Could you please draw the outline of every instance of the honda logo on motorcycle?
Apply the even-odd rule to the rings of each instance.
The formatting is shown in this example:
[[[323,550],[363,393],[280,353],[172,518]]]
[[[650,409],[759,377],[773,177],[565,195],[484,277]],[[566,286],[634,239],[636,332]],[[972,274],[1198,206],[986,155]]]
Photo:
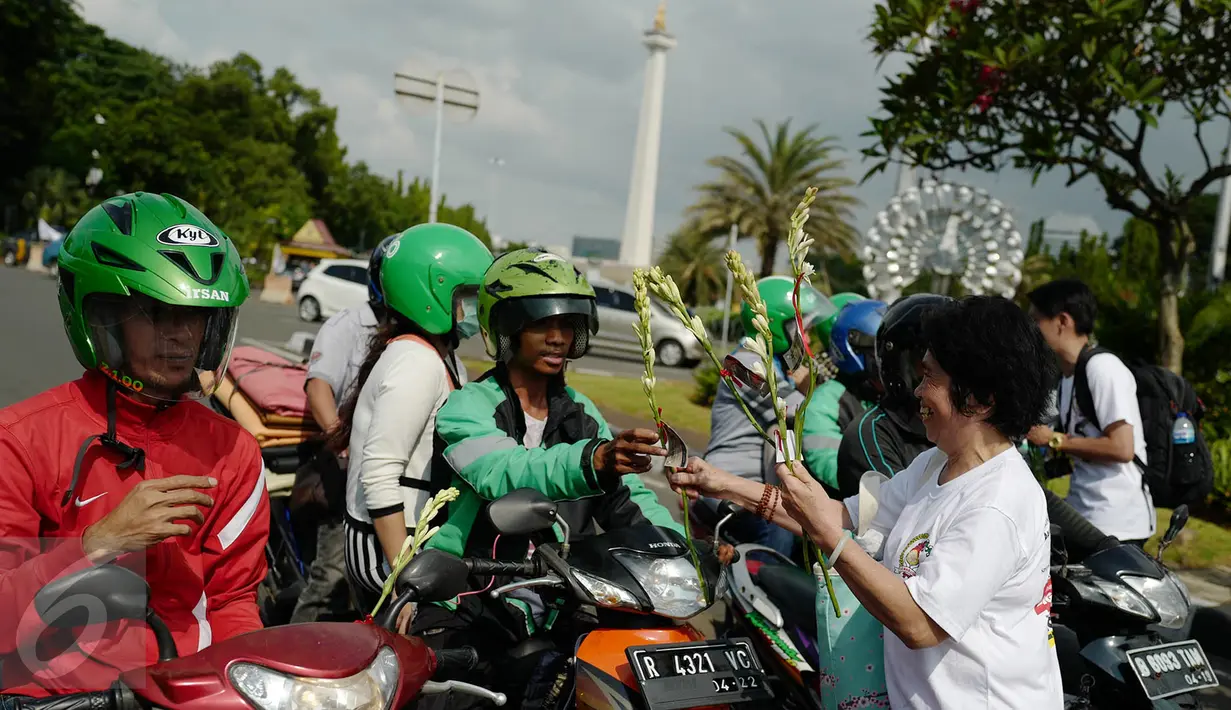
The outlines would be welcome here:
[[[181,224],[165,229],[157,235],[157,242],[172,246],[200,246],[211,247],[219,245],[219,240],[215,235],[199,227],[193,225]]]

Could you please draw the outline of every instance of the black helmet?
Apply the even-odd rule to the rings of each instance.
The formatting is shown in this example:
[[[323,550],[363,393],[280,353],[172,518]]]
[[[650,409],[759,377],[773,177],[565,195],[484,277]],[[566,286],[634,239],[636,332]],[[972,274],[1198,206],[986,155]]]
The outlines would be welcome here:
[[[369,282],[369,303],[373,306],[384,306],[384,295],[380,277],[380,267],[385,255],[388,245],[402,234],[398,233],[384,238],[377,246],[370,255],[368,268]]]
[[[916,366],[927,350],[922,335],[922,319],[932,308],[953,301],[951,297],[932,294],[916,294],[896,300],[887,310],[877,332],[876,339],[876,357],[880,380],[885,392],[885,403],[894,408],[914,403],[914,391],[920,380]]]

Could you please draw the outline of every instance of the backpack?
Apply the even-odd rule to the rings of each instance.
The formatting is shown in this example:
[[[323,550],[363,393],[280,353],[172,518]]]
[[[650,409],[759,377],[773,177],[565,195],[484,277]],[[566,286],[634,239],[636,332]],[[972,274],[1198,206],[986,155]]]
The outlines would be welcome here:
[[[1211,455],[1200,426],[1205,413],[1205,406],[1192,387],[1184,378],[1165,368],[1142,361],[1124,362],[1136,380],[1138,401],[1147,453],[1148,465],[1135,456],[1134,461],[1142,471],[1144,483],[1148,485],[1155,505],[1168,508],[1202,502],[1213,489],[1213,468]],[[1087,346],[1079,356],[1074,373],[1074,397],[1079,410],[1088,421],[1101,431],[1086,375],[1087,361],[1095,355],[1112,352],[1103,348]],[[1181,451],[1173,447],[1172,428],[1180,412],[1188,414],[1196,428],[1196,441]]]

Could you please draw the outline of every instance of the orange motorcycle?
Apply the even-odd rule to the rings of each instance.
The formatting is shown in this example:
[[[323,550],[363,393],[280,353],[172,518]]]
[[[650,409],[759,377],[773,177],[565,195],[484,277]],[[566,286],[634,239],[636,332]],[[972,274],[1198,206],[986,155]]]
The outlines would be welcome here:
[[[713,605],[723,569],[709,542],[696,541],[700,577],[684,538],[674,530],[649,525],[610,530],[569,543],[541,543],[526,562],[465,558],[470,575],[515,578],[489,592],[491,599],[520,589],[535,589],[557,618],[565,620],[566,631],[553,630],[556,649],[568,655],[543,707],[588,710],[672,710],[688,708],[765,707],[774,695],[752,641],[745,638],[707,639],[687,621]],[[521,536],[544,532],[563,522],[556,514],[556,504],[532,489],[519,489],[490,504],[487,513],[495,528],[503,535]]]

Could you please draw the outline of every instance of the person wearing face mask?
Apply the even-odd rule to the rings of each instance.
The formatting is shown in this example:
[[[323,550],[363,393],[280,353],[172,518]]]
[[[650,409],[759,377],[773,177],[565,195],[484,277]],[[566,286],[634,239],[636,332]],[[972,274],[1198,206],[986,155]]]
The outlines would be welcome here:
[[[431,497],[431,471],[436,414],[450,393],[466,383],[465,369],[454,352],[460,341],[478,332],[476,295],[485,270],[492,262],[491,252],[473,233],[451,225],[436,223],[413,226],[387,245],[379,268],[387,319],[372,337],[356,383],[341,410],[329,444],[336,452],[350,448],[346,484],[346,573],[362,611],[370,611],[408,534],[416,525],[415,515]],[[400,623],[408,622],[409,610]]]

